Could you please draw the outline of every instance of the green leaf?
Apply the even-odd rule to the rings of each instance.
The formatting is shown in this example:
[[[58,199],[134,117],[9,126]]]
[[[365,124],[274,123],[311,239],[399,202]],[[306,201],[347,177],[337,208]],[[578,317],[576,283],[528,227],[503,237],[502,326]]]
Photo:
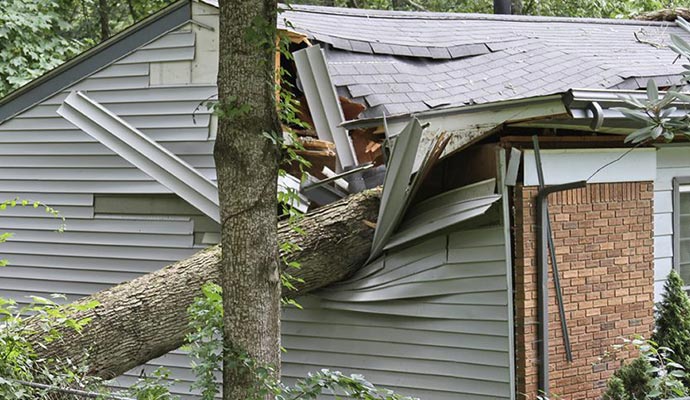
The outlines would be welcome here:
[[[653,79],[649,79],[647,83],[647,88],[646,88],[648,100],[651,101],[658,101],[659,99],[659,95],[658,88],[655,81]]]

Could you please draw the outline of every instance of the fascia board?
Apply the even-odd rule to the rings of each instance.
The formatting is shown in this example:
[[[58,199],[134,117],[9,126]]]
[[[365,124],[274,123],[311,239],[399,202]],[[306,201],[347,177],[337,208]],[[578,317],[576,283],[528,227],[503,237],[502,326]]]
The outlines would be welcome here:
[[[84,52],[24,86],[16,90],[0,100],[0,123],[12,117],[69,87],[155,39],[166,33],[179,27],[191,19],[191,5],[189,0],[180,0],[155,14],[143,20],[111,38]]]

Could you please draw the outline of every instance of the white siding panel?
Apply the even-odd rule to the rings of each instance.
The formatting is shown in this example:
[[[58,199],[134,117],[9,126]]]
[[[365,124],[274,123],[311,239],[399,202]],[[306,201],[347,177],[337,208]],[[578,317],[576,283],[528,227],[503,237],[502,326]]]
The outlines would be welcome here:
[[[673,235],[673,213],[660,212],[654,215],[654,236],[669,235]]]
[[[98,72],[94,73],[90,78],[103,78],[116,77],[139,76],[147,76],[149,73],[149,63],[143,63],[141,64],[113,65],[107,67]]]
[[[2,278],[28,279],[33,280],[38,276],[46,280],[54,281],[77,282],[114,285],[140,276],[140,274],[132,272],[108,271],[80,270],[64,269],[55,268],[51,266],[47,268],[31,267],[7,266],[2,270]]]
[[[657,161],[656,178],[654,182],[654,226],[655,288],[655,301],[659,301],[663,292],[663,286],[670,271],[673,267],[673,200],[672,183],[674,177],[690,177],[690,145],[661,145],[657,151]]]
[[[153,87],[144,89],[108,90],[89,91],[89,96],[100,103],[107,105],[113,103],[155,103],[177,101],[187,101],[196,100],[201,102],[217,95],[217,87],[206,84],[204,85],[194,85],[159,87]],[[68,95],[68,92],[64,92],[48,99],[41,104],[45,105],[60,105]]]
[[[193,235],[179,235],[165,234],[155,235],[135,233],[111,233],[89,232],[73,232],[69,230],[62,232],[56,232],[33,230],[25,230],[13,229],[11,242],[31,242],[64,243],[69,244],[73,243],[95,245],[104,245],[154,247],[193,247]]]
[[[655,273],[654,275],[655,281],[660,281],[665,282],[668,275],[671,271],[673,267],[673,257],[655,257]]]
[[[150,102],[103,102],[102,104],[108,104],[108,109],[114,113],[122,117],[138,115],[148,115],[152,116],[169,115],[177,115],[181,114],[190,115],[194,113],[195,115],[210,114],[210,111],[198,101],[183,98],[178,100],[174,99],[169,99],[168,101]],[[14,118],[22,119],[31,118],[41,118],[54,117],[60,104],[43,104],[34,107]]]
[[[669,213],[672,212],[672,192],[670,186],[665,190],[661,190],[662,185],[655,183],[654,200],[654,212],[657,213],[665,212]]]
[[[0,185],[4,190],[13,191],[30,191],[38,193],[124,193],[122,194],[137,193],[156,194],[171,193],[171,191],[160,184],[152,181],[112,181],[108,182],[96,181],[42,181],[38,180],[28,181],[16,181],[0,180]],[[73,215],[72,216],[79,217],[84,215]]]
[[[45,204],[53,206],[64,205],[89,206],[93,206],[93,195],[89,194],[45,194],[21,192],[0,192],[0,198],[5,199],[17,199],[35,201],[40,201]]]
[[[558,150],[541,150],[541,159],[543,166],[545,184],[549,185],[573,182],[587,179],[601,167],[615,160],[629,150],[627,149],[562,149]],[[616,162],[599,171],[591,178],[590,183],[641,181],[654,181],[656,164],[656,151],[652,149],[635,149]],[[524,155],[524,185],[534,186],[538,185],[535,159],[533,150],[525,150]]]
[[[166,35],[140,48],[148,50],[153,49],[178,48],[193,47],[195,44],[195,33],[190,31],[186,31],[182,32],[174,32]]]
[[[149,87],[149,77],[145,75],[143,76],[108,77],[100,78],[90,78],[85,80],[70,87],[69,91],[74,91],[79,90],[83,91],[90,90],[105,90],[116,89],[120,90],[125,89],[139,89]]]
[[[0,143],[97,143],[96,139],[78,130],[60,130],[58,131],[6,131],[0,132]],[[207,141],[209,136],[208,128],[200,125],[184,128],[172,128],[168,127],[148,128],[141,129],[142,132],[152,139],[159,142],[200,141]]]
[[[672,235],[665,235],[663,236],[654,236],[654,252],[655,258],[659,258],[672,257],[673,255],[673,250]]]
[[[126,254],[121,255],[122,258],[109,259],[94,257],[45,255],[19,254],[15,254],[7,255],[3,248],[2,254],[8,261],[10,266],[20,266],[83,270],[123,272],[131,272],[141,274],[152,272],[167,265],[168,261],[144,260],[136,260],[128,258]],[[3,276],[1,272],[0,270],[0,276]]]

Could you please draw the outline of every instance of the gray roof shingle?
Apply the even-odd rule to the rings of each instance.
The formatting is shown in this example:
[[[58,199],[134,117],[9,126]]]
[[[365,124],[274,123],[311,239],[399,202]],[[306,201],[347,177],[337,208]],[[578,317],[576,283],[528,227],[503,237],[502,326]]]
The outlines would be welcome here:
[[[417,112],[440,106],[455,106],[554,93],[575,87],[592,88],[640,88],[648,78],[658,77],[658,83],[676,82],[683,69],[679,62],[674,64],[675,54],[664,46],[670,42],[669,33],[675,33],[690,40],[690,36],[675,24],[643,21],[514,16],[365,10],[294,5],[292,10],[280,14],[279,19],[290,21],[292,28],[325,45],[329,70],[340,93],[344,88],[354,97],[361,97],[368,107],[362,117],[374,117],[382,114]],[[661,45],[656,47],[642,41]]]

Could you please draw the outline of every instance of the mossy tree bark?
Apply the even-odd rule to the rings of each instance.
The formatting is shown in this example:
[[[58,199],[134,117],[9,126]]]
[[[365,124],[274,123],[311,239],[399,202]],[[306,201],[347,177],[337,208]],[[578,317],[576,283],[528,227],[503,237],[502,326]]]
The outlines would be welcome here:
[[[223,290],[224,340],[223,398],[227,400],[247,399],[257,386],[255,375],[245,368],[238,367],[237,356],[242,355],[253,359],[257,364],[273,366],[277,379],[280,368],[280,302],[281,286],[277,237],[277,183],[280,152],[275,143],[267,138],[266,134],[282,138],[282,130],[276,110],[274,81],[277,4],[276,0],[236,0],[220,2],[219,56],[218,86],[219,90],[219,126],[214,151],[219,191],[222,255],[220,265],[221,286]]]

